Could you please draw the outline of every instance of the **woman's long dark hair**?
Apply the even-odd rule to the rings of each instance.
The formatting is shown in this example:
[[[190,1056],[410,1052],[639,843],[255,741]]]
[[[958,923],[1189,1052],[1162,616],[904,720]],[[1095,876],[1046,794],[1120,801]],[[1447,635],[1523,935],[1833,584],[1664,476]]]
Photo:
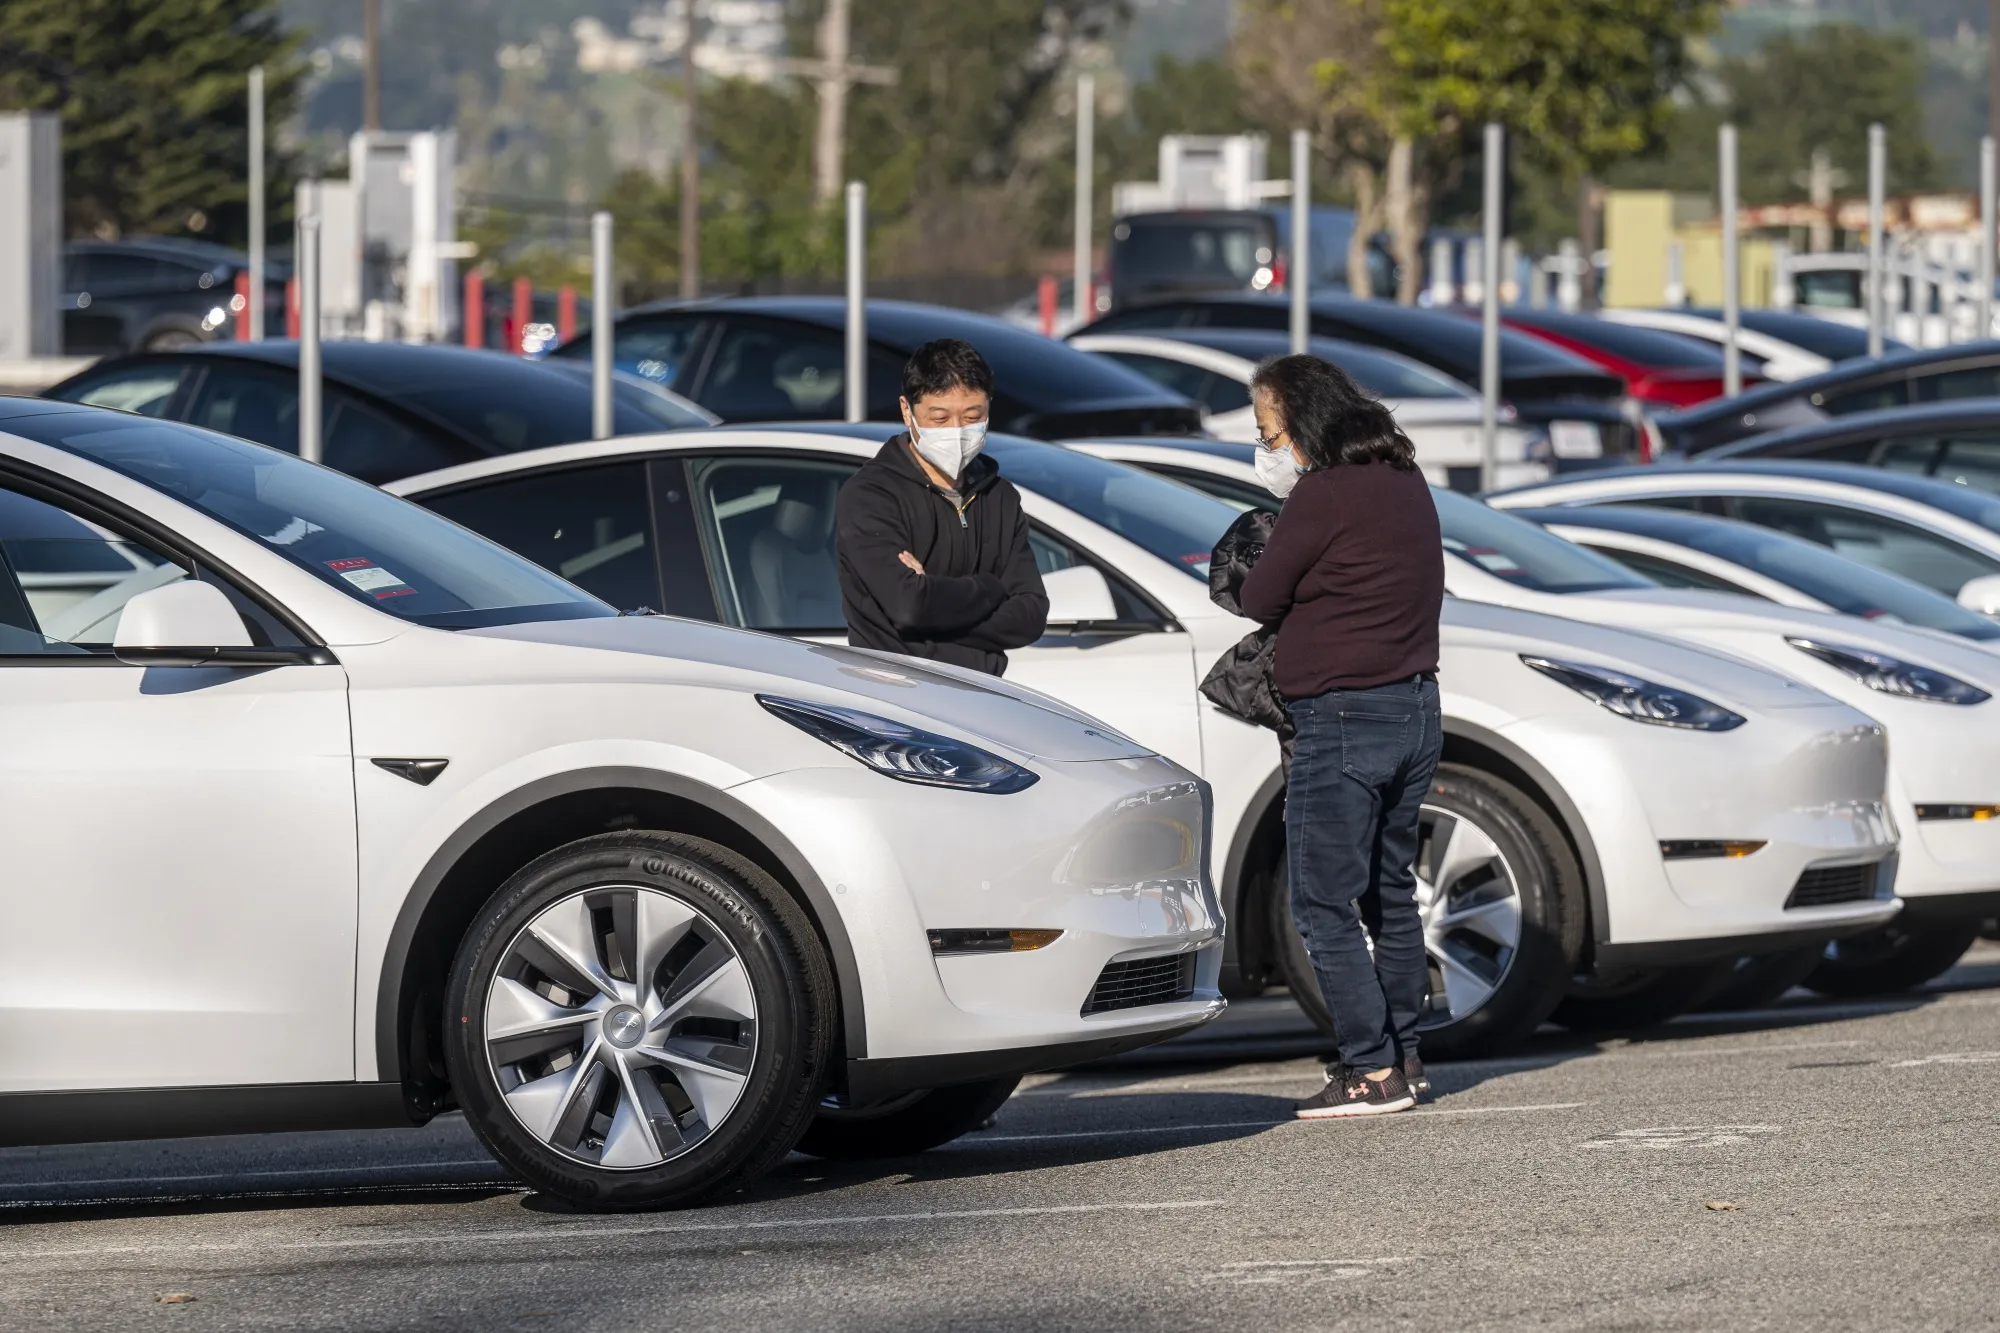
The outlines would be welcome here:
[[[1252,390],[1269,393],[1292,439],[1313,468],[1381,462],[1404,471],[1416,470],[1414,446],[1397,425],[1389,409],[1363,391],[1343,369],[1319,357],[1301,354],[1273,358],[1259,366],[1252,377]]]

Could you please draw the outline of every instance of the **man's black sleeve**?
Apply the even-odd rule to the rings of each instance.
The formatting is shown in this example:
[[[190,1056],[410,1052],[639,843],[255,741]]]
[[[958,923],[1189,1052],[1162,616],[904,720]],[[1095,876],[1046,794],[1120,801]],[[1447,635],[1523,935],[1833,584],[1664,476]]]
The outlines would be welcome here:
[[[1009,598],[1009,588],[1000,577],[986,573],[955,577],[918,574],[900,562],[900,554],[909,549],[909,534],[900,530],[899,512],[892,498],[857,476],[841,488],[836,507],[836,537],[842,579],[853,578],[882,607],[896,630],[913,638],[952,639],[983,623]]]
[[[1005,501],[1010,510],[1006,541],[1006,557],[1000,577],[1006,597],[981,624],[955,637],[958,643],[974,648],[1003,652],[1033,644],[1046,632],[1049,602],[1029,540],[1029,524],[1019,505],[1018,492],[1003,481],[995,483],[994,492],[1006,487]]]

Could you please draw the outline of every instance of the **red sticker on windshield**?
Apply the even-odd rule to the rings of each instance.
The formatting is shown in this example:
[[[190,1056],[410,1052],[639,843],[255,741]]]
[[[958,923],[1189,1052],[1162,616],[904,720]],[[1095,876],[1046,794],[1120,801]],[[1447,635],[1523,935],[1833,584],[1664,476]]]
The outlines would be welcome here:
[[[370,560],[365,558],[344,558],[325,562],[326,566],[335,571],[341,571],[369,567],[374,563]]]

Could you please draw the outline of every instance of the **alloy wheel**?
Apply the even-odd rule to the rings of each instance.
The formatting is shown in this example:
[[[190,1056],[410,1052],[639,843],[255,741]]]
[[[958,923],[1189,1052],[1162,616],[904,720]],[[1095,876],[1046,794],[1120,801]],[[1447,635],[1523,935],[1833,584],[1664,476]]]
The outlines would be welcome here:
[[[1516,874],[1492,836],[1462,815],[1427,803],[1420,811],[1416,890],[1430,974],[1430,998],[1420,1026],[1433,1028],[1465,1017],[1481,1008],[1501,986],[1519,950],[1522,932],[1522,904]]]
[[[508,1108],[523,1128],[552,1150],[595,1167],[636,1170],[656,1166],[694,1149],[731,1115],[748,1081],[756,1054],[757,1006],[748,971],[730,941],[708,916],[674,895],[638,885],[593,886],[552,903],[526,924],[509,943],[488,989],[483,1035],[490,1067]]]

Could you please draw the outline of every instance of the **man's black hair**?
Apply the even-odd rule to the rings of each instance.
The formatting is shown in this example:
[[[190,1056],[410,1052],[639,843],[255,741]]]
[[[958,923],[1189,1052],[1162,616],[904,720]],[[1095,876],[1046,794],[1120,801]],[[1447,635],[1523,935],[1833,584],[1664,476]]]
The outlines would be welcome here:
[[[924,396],[957,388],[969,389],[991,395],[994,387],[994,378],[990,366],[971,344],[957,338],[941,338],[926,343],[916,348],[905,364],[902,379],[902,396],[914,407]]]

